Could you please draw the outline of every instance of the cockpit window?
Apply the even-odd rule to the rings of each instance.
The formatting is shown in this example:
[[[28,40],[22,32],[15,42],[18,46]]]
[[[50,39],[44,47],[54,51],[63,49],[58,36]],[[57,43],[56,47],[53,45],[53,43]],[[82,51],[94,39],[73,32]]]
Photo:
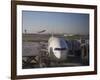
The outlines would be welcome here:
[[[56,48],[53,50],[66,50],[66,48]]]

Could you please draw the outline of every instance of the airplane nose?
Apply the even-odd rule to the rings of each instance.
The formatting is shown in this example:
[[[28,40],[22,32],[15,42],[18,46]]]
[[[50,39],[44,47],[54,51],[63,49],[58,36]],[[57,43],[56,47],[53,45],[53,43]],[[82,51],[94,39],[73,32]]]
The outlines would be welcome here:
[[[61,52],[55,52],[54,54],[59,60],[61,57]]]

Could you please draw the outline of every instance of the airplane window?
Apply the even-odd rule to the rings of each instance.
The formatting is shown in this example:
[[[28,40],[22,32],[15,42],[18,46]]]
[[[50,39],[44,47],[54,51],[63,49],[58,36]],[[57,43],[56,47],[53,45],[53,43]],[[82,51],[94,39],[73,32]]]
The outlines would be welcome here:
[[[66,50],[66,48],[56,48],[53,50]]]

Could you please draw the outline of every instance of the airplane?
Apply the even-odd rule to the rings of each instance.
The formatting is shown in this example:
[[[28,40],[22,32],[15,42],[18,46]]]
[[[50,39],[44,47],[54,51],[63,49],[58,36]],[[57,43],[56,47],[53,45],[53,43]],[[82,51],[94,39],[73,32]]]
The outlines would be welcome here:
[[[55,61],[59,62],[60,60],[60,62],[66,60],[67,59],[68,51],[68,49],[69,51],[68,46],[66,42],[63,38],[59,38],[57,37],[51,36],[48,41],[48,53],[51,60],[51,61]]]
[[[39,31],[38,33],[42,33],[46,31],[47,30],[41,30],[43,31]]]

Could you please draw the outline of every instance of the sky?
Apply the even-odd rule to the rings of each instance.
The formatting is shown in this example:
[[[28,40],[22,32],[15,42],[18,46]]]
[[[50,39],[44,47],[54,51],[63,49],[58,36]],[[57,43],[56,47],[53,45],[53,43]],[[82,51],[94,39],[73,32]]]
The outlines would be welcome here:
[[[43,33],[66,33],[71,34],[69,33],[74,34],[89,34],[89,14],[79,13],[69,13],[65,12],[67,13],[61,12],[49,12],[45,11],[47,12],[39,11],[22,11],[22,19],[23,33],[25,33],[25,29],[27,33],[36,33],[43,30],[47,30]]]

